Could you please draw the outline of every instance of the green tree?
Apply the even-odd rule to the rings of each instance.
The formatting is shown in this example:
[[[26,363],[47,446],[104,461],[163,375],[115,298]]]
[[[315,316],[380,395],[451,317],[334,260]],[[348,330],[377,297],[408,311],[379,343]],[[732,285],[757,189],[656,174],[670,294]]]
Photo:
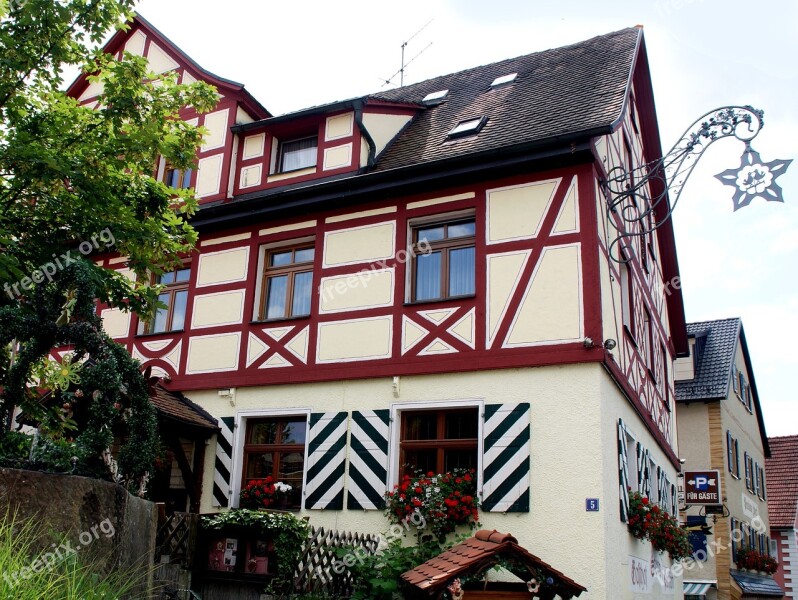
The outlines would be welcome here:
[[[113,386],[138,396],[146,385],[134,362],[106,337],[89,307],[95,299],[148,316],[157,307],[157,289],[150,287],[147,272],[160,273],[177,264],[181,255],[192,250],[197,236],[187,221],[197,207],[191,190],[173,190],[152,176],[160,156],[179,169],[192,166],[204,132],[178,118],[181,109],[190,105],[205,113],[219,101],[215,89],[201,82],[179,86],[174,73],[158,75],[148,72],[146,60],[126,53],[121,61],[102,52],[99,45],[108,33],[121,27],[132,17],[133,0],[0,0],[0,274],[0,349],[14,344],[15,352],[0,351],[0,417],[8,420],[16,406],[29,414],[42,416],[40,387],[33,387],[34,373],[55,345],[75,345],[75,360],[90,359],[82,376],[92,379],[91,370],[102,364],[100,381],[90,392],[98,403],[89,424],[97,438],[89,446],[96,451],[108,438],[114,415],[109,407],[117,401]],[[78,67],[104,85],[98,110],[82,106],[63,92],[64,71]],[[80,251],[81,243],[93,243],[97,253],[111,248],[127,259],[136,281],[98,266]],[[130,435],[151,442],[153,422],[148,404],[137,401],[126,414]],[[146,459],[127,460],[128,476],[144,474],[148,467]]]

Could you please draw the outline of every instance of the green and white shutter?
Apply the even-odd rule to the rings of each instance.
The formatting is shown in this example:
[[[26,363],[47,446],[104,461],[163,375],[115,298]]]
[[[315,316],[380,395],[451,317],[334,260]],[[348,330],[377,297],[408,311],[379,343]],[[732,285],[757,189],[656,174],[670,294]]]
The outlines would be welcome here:
[[[213,506],[218,507],[228,507],[230,503],[230,489],[232,469],[232,453],[233,443],[234,417],[220,417],[217,422],[220,430],[217,434],[216,454],[215,458],[213,490]]]
[[[623,420],[619,418],[618,425],[618,449],[619,483],[620,517],[622,522],[626,522],[629,511],[629,480],[628,459],[627,432]]]
[[[347,412],[333,413],[311,413],[310,420],[307,454],[306,478],[304,492],[305,502],[303,506],[307,509],[339,510],[343,508],[345,459],[346,454]]]
[[[488,512],[528,512],[530,504],[530,404],[526,403],[485,405],[483,428],[483,474],[482,509]]]
[[[388,409],[369,411],[353,411],[351,423],[348,480],[347,508],[353,510],[382,510],[385,506],[385,494],[387,490],[389,437],[390,433],[390,417]]]
[[[641,495],[651,499],[650,462],[650,458],[649,451],[644,448],[642,444],[638,442],[636,445],[637,467],[637,473],[638,491]]]

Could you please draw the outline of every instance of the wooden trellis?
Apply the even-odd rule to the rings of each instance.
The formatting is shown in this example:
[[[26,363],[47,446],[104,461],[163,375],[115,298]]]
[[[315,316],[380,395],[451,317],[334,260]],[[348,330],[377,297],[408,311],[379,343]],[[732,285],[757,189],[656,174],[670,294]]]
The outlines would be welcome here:
[[[348,597],[352,594],[353,577],[348,565],[352,565],[365,556],[376,554],[381,537],[375,535],[328,530],[313,527],[310,532],[305,548],[294,572],[297,592],[324,592],[338,598]],[[343,552],[338,549],[345,549],[350,552]]]
[[[193,548],[199,515],[192,513],[184,513],[176,512],[160,520],[156,538],[156,545],[155,564],[162,562],[164,556],[168,556],[167,561],[172,564],[179,563],[185,568],[190,568],[193,555]]]

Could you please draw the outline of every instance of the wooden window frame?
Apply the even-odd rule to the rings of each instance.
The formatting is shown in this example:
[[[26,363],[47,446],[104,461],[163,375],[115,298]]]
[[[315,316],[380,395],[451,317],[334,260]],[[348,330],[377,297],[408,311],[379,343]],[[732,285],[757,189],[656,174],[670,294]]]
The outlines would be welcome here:
[[[177,331],[181,331],[185,329],[185,322],[188,317],[187,310],[184,316],[184,325],[179,329],[174,329],[173,324],[175,301],[175,296],[177,292],[189,290],[191,278],[191,264],[187,263],[169,272],[175,272],[187,269],[189,270],[189,276],[186,281],[176,282],[165,284],[160,294],[169,293],[169,299],[167,305],[166,328],[162,331],[154,332],[151,329],[154,324],[154,319],[147,321],[142,320],[143,326],[141,332],[142,334],[153,335],[163,334]],[[151,283],[155,285],[159,276],[153,275]]]
[[[274,453],[271,478],[276,482],[280,481],[279,475],[280,463],[279,457],[280,453],[300,453],[303,457],[303,475],[302,480],[304,485],[304,477],[307,465],[306,449],[307,441],[307,430],[305,443],[291,444],[282,443],[281,439],[283,430],[280,426],[277,430],[278,440],[273,444],[251,444],[251,438],[254,426],[260,423],[269,422],[280,423],[303,420],[307,425],[307,415],[293,415],[291,416],[255,417],[247,418],[244,435],[244,443],[242,451],[241,487],[242,491],[246,487],[248,466],[251,454]],[[299,505],[291,505],[291,509],[302,509],[301,493]]]
[[[308,318],[312,311],[312,296],[314,287],[311,282],[311,307],[306,315],[293,315],[293,303],[295,287],[295,279],[296,275],[309,272],[313,277],[316,256],[314,242],[307,243],[271,248],[265,250],[258,317],[261,322],[301,318]],[[269,285],[269,278],[288,275],[285,311],[284,316],[267,318],[267,305]],[[276,267],[269,267],[271,256],[283,253],[292,251],[292,262],[287,265]],[[310,249],[314,250],[313,260],[300,263],[293,262],[297,252]]]
[[[475,255],[475,272],[476,270],[476,221],[475,216],[469,216],[415,224],[411,226],[412,238],[411,236],[412,250],[410,285],[410,299],[411,303],[433,302],[459,298],[466,298],[475,296],[476,290],[476,280],[474,293],[453,296],[449,294],[449,255],[452,250],[474,247]],[[437,251],[441,251],[441,278],[440,285],[441,295],[437,298],[417,299],[416,281],[417,277],[417,263],[419,254],[429,254]],[[442,226],[444,230],[444,240],[428,241],[422,246],[418,244],[419,230]],[[473,221],[475,231],[475,235],[453,238],[448,237],[449,227]]]
[[[194,172],[194,169],[190,167],[187,169],[179,169],[168,162],[164,162],[164,167],[163,174],[160,181],[172,189],[191,189],[190,182]],[[170,171],[176,171],[179,173],[177,186],[171,186],[168,182],[168,175]]]
[[[317,132],[313,134],[301,136],[283,140],[278,140],[277,156],[277,160],[275,164],[275,170],[274,174],[280,174],[293,172],[311,168],[316,168],[318,164],[319,136]],[[316,157],[314,163],[310,165],[298,167],[294,169],[284,169],[283,161],[285,157],[284,150],[285,146],[292,143],[304,141],[305,140],[312,139],[316,142],[315,146],[316,152]]]
[[[475,458],[475,466],[479,461],[479,438],[463,438],[449,439],[445,437],[446,416],[456,413],[468,413],[473,412],[477,431],[479,433],[479,408],[474,406],[460,408],[403,410],[400,415],[399,456],[399,478],[401,479],[404,474],[413,475],[407,471],[405,457],[407,451],[436,449],[436,473],[443,473],[445,465],[445,454],[447,450],[473,450]],[[436,438],[429,440],[406,440],[408,423],[407,422],[410,417],[421,415],[435,414],[436,419]]]

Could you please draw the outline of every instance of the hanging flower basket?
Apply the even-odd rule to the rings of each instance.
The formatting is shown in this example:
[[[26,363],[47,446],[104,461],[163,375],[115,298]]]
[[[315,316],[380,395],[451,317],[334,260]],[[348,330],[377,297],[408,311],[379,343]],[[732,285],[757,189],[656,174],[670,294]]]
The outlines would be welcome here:
[[[638,539],[650,541],[656,550],[668,553],[674,561],[689,557],[692,553],[692,549],[687,531],[681,527],[677,519],[657,505],[650,502],[648,498],[639,493],[630,491],[629,498],[629,512],[627,520],[628,529],[632,535]]]

